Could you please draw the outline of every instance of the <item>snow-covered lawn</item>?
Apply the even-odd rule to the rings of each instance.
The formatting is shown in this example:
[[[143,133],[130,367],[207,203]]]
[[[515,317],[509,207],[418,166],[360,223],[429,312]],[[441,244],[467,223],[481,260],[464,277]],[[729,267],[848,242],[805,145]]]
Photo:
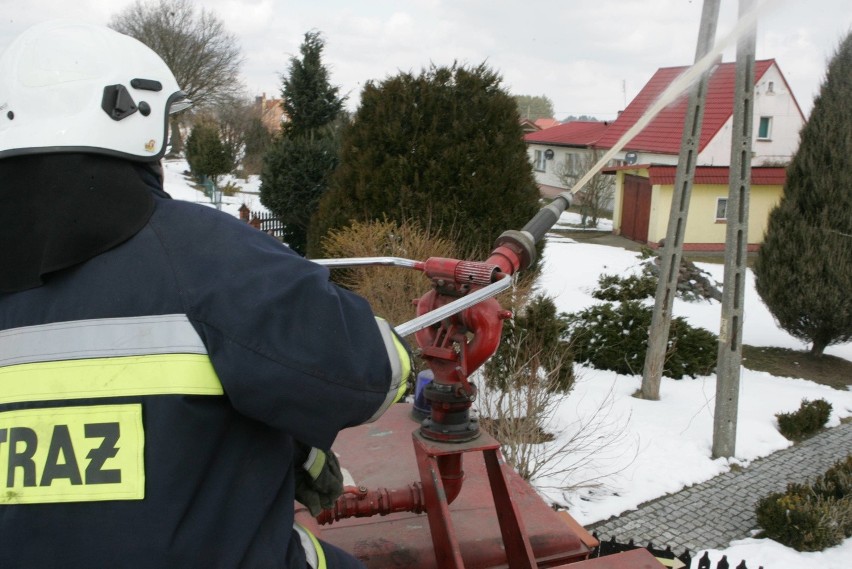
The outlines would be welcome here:
[[[572,428],[602,414],[598,424],[598,434],[606,445],[600,456],[562,480],[544,479],[536,481],[541,493],[552,501],[567,506],[580,524],[589,524],[634,508],[639,504],[708,479],[729,469],[732,464],[744,464],[792,444],[778,432],[775,413],[797,409],[802,399],[824,398],[834,406],[829,425],[838,425],[841,418],[852,416],[852,391],[840,391],[802,379],[781,378],[743,368],[739,396],[739,418],[735,460],[711,459],[711,450],[716,376],[678,380],[663,378],[660,401],[652,402],[630,397],[641,384],[641,376],[621,376],[611,372],[578,366],[579,381],[570,396],[561,404],[554,420],[562,427],[562,438],[570,437]],[[590,296],[601,273],[622,275],[640,271],[640,260],[635,252],[560,238],[550,238],[545,253],[541,289],[555,298],[559,311],[574,312],[599,301]],[[822,553],[800,554],[769,540],[746,539],[721,552],[710,552],[713,561],[726,554],[734,567],[743,558],[751,566],[849,569],[852,565],[852,538],[837,548]],[[753,275],[749,270],[745,298],[744,343],[757,346],[774,346],[802,350],[808,347],[779,328],[754,289]],[[720,317],[719,302],[687,302],[677,299],[672,312],[696,325],[718,333]],[[852,343],[829,347],[825,352],[852,361]],[[722,265],[698,263],[717,283],[723,280]],[[565,491],[551,488],[581,483],[592,479],[601,486]],[[660,464],[672,464],[660,477]]]
[[[189,172],[189,167],[185,160],[181,159],[163,161],[164,173],[164,188],[173,198],[214,207],[209,197],[194,187],[192,181],[185,176],[185,172]],[[218,181],[218,186],[223,187],[231,181],[238,185],[244,193],[240,193],[234,196],[222,196],[221,210],[238,218],[238,211],[243,203],[251,210],[257,212],[265,212],[266,210],[260,202],[259,190],[260,182],[258,176],[252,176],[247,180],[226,176]]]
[[[774,414],[797,409],[802,399],[824,398],[834,406],[829,425],[838,425],[841,418],[852,416],[852,391],[843,392],[805,380],[777,377],[743,368],[739,396],[740,408],[735,460],[711,459],[712,425],[716,376],[676,381],[663,377],[660,402],[648,402],[631,397],[642,378],[577,366],[578,382],[572,393],[560,403],[553,419],[553,429],[563,440],[581,425],[593,420],[595,436],[604,448],[590,456],[577,458],[582,462],[567,475],[536,480],[540,492],[549,500],[564,505],[581,524],[589,524],[635,508],[638,504],[708,479],[731,468],[731,464],[744,464],[791,445],[778,431]],[[555,298],[559,311],[574,312],[597,302],[591,295],[600,273],[624,274],[639,270],[640,261],[636,253],[618,248],[583,243],[551,236],[545,254],[540,290]],[[849,569],[852,565],[852,539],[826,552],[801,554],[769,540],[747,539],[735,542],[724,551],[710,551],[714,562],[726,554],[733,567],[744,558],[750,567],[814,569]],[[754,290],[753,276],[749,271],[745,299],[744,342],[751,345],[806,349],[805,345],[779,328]],[[718,333],[721,305],[717,302],[692,303],[676,300],[673,314],[686,318],[692,324]],[[184,161],[165,162],[166,189],[174,198],[210,204],[204,194],[190,187],[182,173],[187,169]],[[257,194],[259,184],[255,178],[248,182],[237,181],[252,193],[224,199],[223,211],[235,215],[242,202],[255,211],[263,209]],[[828,348],[825,352],[852,361],[852,343]],[[721,265],[698,263],[718,283],[724,279]],[[579,216],[565,213],[559,223],[579,223]],[[664,477],[659,475],[660,464],[671,464]]]

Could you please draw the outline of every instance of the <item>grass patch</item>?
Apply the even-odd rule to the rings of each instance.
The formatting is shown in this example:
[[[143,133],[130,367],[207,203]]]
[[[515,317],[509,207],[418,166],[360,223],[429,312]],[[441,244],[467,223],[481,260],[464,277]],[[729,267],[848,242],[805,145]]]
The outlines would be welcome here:
[[[742,345],[743,356],[742,365],[747,368],[758,371],[764,371],[777,376],[786,377],[801,378],[842,390],[846,390],[852,383],[852,362],[835,356],[827,355],[816,357],[807,352],[775,347],[759,347]]]
[[[694,263],[703,263],[723,265],[725,264],[725,256],[724,252],[714,252],[684,251],[683,258]],[[746,265],[749,269],[753,269],[757,256],[757,252],[748,252],[746,256]]]

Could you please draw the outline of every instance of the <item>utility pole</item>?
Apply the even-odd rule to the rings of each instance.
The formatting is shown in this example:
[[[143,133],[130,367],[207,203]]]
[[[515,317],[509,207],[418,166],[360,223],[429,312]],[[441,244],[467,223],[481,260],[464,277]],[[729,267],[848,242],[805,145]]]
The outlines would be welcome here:
[[[748,235],[748,210],[751,179],[755,48],[755,25],[751,25],[738,40],[736,56],[736,69],[728,198],[726,209],[726,246],[721,318],[718,344],[717,377],[712,453],[714,458],[734,456],[735,451],[742,350],[743,301],[745,284]],[[739,19],[753,8],[754,0],[739,0]]]
[[[677,166],[667,233],[660,257],[660,269],[651,324],[642,383],[638,396],[645,399],[658,400],[671,322],[673,301],[677,291],[677,282],[682,255],[684,237],[701,133],[707,86],[711,70],[703,72],[699,82],[691,89],[684,123],[680,153]],[[718,20],[720,0],[704,0],[695,59],[696,63],[713,48]]]

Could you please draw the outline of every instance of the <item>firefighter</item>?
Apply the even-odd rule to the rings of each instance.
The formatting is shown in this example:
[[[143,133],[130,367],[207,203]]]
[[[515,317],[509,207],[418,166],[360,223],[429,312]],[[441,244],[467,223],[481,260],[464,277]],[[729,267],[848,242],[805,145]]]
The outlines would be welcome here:
[[[0,57],[0,433],[0,568],[248,568],[361,567],[358,561],[294,526],[294,495],[314,509],[329,504],[340,490],[339,468],[329,450],[339,430],[375,419],[403,394],[411,363],[407,350],[386,322],[374,317],[366,300],[329,283],[327,270],[298,256],[273,238],[209,207],[169,199],[158,163],[165,153],[169,114],[187,105],[174,77],[163,61],[142,43],[104,27],[64,21],[36,25],[16,38]]]

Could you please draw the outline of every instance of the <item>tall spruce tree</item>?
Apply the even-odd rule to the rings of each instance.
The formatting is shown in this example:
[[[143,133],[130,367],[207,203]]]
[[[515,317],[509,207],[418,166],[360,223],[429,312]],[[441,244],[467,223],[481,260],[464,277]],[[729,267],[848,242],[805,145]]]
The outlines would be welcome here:
[[[794,336],[812,344],[811,353],[820,356],[827,346],[852,340],[852,102],[852,32],[841,43],[829,65],[826,76],[807,123],[801,131],[799,149],[787,169],[787,177],[781,202],[771,213],[765,239],[755,264],[756,289],[782,328]]]
[[[301,58],[291,57],[288,75],[282,77],[282,104],[289,120],[265,156],[261,177],[261,203],[272,211],[284,224],[284,240],[296,251],[304,255],[307,248],[307,235],[312,217],[320,198],[327,189],[329,177],[338,164],[339,130],[344,121],[342,117],[345,98],[339,95],[339,88],[330,84],[328,71],[322,62],[323,41],[319,32],[312,31],[305,34],[304,42],[300,47]]]
[[[342,227],[353,221],[386,219],[400,223],[411,220],[459,243],[459,250],[481,258],[490,251],[497,236],[505,230],[521,228],[538,210],[538,192],[527,155],[515,101],[501,86],[501,78],[483,64],[473,68],[455,64],[449,67],[430,67],[419,74],[403,73],[378,83],[368,82],[361,93],[361,103],[352,123],[343,135],[340,166],[333,175],[329,191],[323,198],[311,231],[311,249],[318,252],[322,237],[328,230]]]

